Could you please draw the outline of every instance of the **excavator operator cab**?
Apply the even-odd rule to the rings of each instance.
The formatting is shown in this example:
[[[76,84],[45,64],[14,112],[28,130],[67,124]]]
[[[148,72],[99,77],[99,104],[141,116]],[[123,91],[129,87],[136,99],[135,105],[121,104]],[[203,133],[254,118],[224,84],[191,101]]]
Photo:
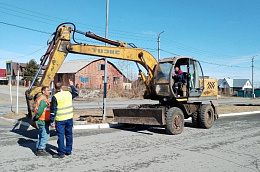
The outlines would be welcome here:
[[[204,87],[204,78],[202,69],[200,63],[196,60],[192,58],[188,57],[174,57],[172,58],[167,58],[159,61],[159,63],[156,68],[154,78],[154,91],[157,96],[163,98],[169,98],[167,97],[176,98],[198,97],[202,94]]]

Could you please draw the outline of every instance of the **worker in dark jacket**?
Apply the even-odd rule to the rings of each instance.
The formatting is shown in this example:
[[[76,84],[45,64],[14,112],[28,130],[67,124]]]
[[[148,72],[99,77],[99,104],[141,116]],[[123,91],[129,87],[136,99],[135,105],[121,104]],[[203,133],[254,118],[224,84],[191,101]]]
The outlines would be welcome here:
[[[38,139],[36,143],[36,156],[45,156],[49,155],[46,151],[45,149],[50,135],[50,111],[50,101],[49,103],[48,96],[50,95],[50,91],[49,87],[43,86],[41,90],[42,94],[42,95],[37,98],[35,105],[35,109],[34,111],[36,115],[34,116],[33,120],[37,122],[36,123],[38,127]]]
[[[179,66],[175,66],[175,71],[173,75],[174,83],[174,91],[178,96],[180,93],[180,89],[182,84],[185,83],[185,79],[183,71],[181,70]]]
[[[54,127],[55,125],[58,138],[58,142],[57,140],[58,147],[58,151],[57,149],[58,154],[54,154],[52,158],[64,158],[64,155],[71,155],[72,150],[73,138],[72,127],[73,129],[73,112],[72,99],[79,95],[77,91],[73,85],[73,82],[69,80],[70,88],[71,86],[72,93],[68,91],[63,91],[62,88],[62,84],[60,83],[56,83],[55,86],[56,92],[54,96],[52,97],[51,106],[51,117],[50,115],[51,126]],[[64,143],[64,135],[66,139],[66,146]]]

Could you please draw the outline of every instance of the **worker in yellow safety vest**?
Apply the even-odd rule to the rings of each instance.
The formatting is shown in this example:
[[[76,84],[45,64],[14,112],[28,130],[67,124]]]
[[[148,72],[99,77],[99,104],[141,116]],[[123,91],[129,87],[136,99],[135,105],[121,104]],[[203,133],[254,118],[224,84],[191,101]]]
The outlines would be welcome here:
[[[50,96],[50,91],[49,87],[43,86],[41,90],[42,94],[36,100],[35,106],[35,110],[34,111],[36,115],[33,118],[34,122],[35,120],[38,127],[38,133],[37,135],[38,139],[36,143],[36,156],[46,156],[50,154],[46,152],[46,145],[50,136],[50,105],[51,105],[48,99],[49,94]]]
[[[56,94],[52,97],[51,106],[51,114],[50,118],[51,124],[52,127],[56,127],[56,131],[58,136],[58,148],[57,150],[58,154],[54,154],[52,158],[64,158],[66,154],[67,155],[71,155],[72,150],[73,138],[72,128],[73,126],[73,112],[72,99],[79,95],[77,91],[73,85],[73,83],[70,79],[69,82],[72,92],[62,90],[62,84],[58,82],[55,85]],[[66,145],[65,147],[64,140],[64,135],[66,139]]]

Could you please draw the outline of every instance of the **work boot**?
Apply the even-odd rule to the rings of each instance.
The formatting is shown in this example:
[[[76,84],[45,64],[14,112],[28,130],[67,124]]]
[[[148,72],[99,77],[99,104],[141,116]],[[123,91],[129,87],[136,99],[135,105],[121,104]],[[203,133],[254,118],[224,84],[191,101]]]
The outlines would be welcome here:
[[[48,153],[43,149],[39,149],[37,150],[36,151],[36,156],[48,156],[50,154]]]
[[[62,155],[55,154],[51,156],[53,157],[51,158],[64,158],[66,156]]]

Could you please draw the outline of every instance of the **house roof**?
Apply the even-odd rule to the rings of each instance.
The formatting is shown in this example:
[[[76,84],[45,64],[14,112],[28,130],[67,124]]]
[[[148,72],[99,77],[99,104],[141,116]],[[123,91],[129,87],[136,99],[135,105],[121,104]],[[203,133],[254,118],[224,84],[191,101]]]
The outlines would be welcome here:
[[[233,82],[233,87],[243,87],[249,79],[234,79]]]
[[[230,87],[233,87],[233,79],[231,79],[227,78],[229,79],[225,78],[223,79],[219,79],[218,82],[218,86],[219,86],[222,84],[222,82],[225,86],[226,84]],[[225,81],[227,83],[224,83],[223,83]]]
[[[226,81],[230,87],[233,87],[233,79],[227,79],[225,78]]]
[[[97,59],[99,58],[94,58],[96,59],[86,59],[74,60],[68,61],[63,63],[57,73],[76,73],[81,69],[93,62],[104,58]]]
[[[63,63],[57,73],[76,73],[83,68],[91,63],[95,61],[101,60],[103,59],[104,61],[104,58],[93,58],[89,59],[84,59],[74,60],[68,61]],[[110,64],[115,67],[124,78],[125,79],[126,77],[114,64],[108,61],[109,65]]]
[[[230,79],[225,78],[223,79],[219,79],[218,82],[218,86],[219,86],[224,82],[222,81],[226,81],[230,88],[231,87],[243,87],[246,83],[248,80],[250,83],[249,79]]]
[[[16,62],[12,62],[13,72],[13,73],[16,77],[18,74],[18,69],[17,71],[18,67],[18,63]],[[19,72],[20,72],[19,74],[21,77],[22,73],[21,68],[23,68],[28,64],[26,63],[19,63],[20,67]]]
[[[17,71],[18,65],[19,63],[20,66],[19,71],[20,73],[19,74],[21,77],[24,70],[21,69],[24,69],[27,65],[29,63],[24,63],[12,62],[13,74],[13,75],[17,76],[18,74],[18,69]],[[42,65],[42,70],[46,70],[47,66],[48,65],[44,65],[43,67]],[[38,67],[39,69],[39,64]]]
[[[221,85],[221,84],[224,79],[219,79],[218,82],[218,86]]]

